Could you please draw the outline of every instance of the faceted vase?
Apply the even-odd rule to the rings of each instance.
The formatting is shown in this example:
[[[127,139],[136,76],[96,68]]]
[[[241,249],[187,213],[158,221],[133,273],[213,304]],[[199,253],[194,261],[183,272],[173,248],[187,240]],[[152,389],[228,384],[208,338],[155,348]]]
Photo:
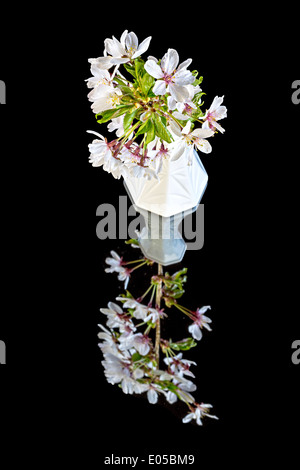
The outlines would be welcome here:
[[[154,179],[148,180],[144,178],[124,177],[124,185],[135,209],[144,217],[145,226],[141,231],[138,239],[144,256],[164,266],[177,263],[181,261],[186,250],[186,245],[178,229],[180,223],[186,215],[196,210],[206,189],[208,176],[197,152],[194,149],[192,161],[189,165],[188,151],[186,149],[178,160],[174,161],[165,158],[158,180]]]

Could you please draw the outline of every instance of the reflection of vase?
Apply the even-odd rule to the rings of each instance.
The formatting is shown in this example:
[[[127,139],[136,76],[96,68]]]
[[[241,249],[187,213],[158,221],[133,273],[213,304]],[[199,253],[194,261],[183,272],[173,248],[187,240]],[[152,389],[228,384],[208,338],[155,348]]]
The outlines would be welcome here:
[[[188,165],[188,153],[186,150],[176,162],[165,158],[158,180],[154,179],[148,180],[143,178],[129,177],[124,178],[124,185],[136,209],[143,215],[146,225],[140,233],[139,240],[141,248],[145,256],[164,265],[174,264],[181,261],[186,249],[186,245],[178,230],[178,225],[185,216],[197,208],[206,188],[208,176],[196,151],[194,151],[192,164]]]

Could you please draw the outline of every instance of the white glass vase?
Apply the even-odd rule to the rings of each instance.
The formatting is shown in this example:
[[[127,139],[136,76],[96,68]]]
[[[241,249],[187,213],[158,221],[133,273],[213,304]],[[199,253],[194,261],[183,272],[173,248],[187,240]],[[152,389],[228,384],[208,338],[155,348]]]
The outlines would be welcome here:
[[[159,180],[154,179],[148,180],[143,178],[129,177],[124,178],[124,185],[136,210],[143,215],[146,225],[139,235],[139,241],[142,251],[146,257],[165,266],[182,261],[186,249],[186,245],[179,232],[178,227],[183,218],[195,210],[200,202],[207,186],[208,176],[197,152],[194,150],[192,160],[189,164],[188,148],[176,161],[166,158],[163,163],[159,176]]]

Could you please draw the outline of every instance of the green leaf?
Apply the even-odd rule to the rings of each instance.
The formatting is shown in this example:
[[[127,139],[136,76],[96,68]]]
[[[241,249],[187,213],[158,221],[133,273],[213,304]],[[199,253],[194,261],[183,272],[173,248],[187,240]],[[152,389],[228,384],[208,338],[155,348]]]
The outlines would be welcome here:
[[[121,105],[116,108],[107,110],[100,113],[96,115],[96,118],[101,115],[103,117],[100,119],[96,121],[101,124],[106,122],[112,119],[120,116],[129,111],[133,109],[134,108],[131,103],[130,105]]]
[[[131,358],[132,361],[135,362],[141,359],[143,356],[142,356],[137,352],[133,354]]]
[[[145,134],[143,133],[149,132],[150,128],[151,128],[152,124],[150,119],[149,119],[143,123],[140,127],[136,133],[136,137],[137,136],[141,134]]]
[[[155,81],[154,77],[153,77],[146,72],[145,72],[141,80],[140,79],[142,92],[144,93],[145,97],[146,95],[147,97],[148,93],[154,85]]]
[[[144,61],[139,57],[136,59],[135,60],[135,69],[136,77],[140,84],[141,87],[141,78],[142,78],[144,73],[145,73],[144,65]]]
[[[102,116],[102,118],[98,120],[97,121],[97,122],[102,123],[102,122],[106,122],[111,119],[111,117],[115,114],[116,110],[117,109],[113,108],[102,112],[103,113],[96,114],[96,119],[98,116]]]
[[[134,78],[137,78],[135,70],[135,67],[126,63],[122,65],[124,66],[124,67],[127,72],[131,74]]]
[[[123,95],[128,95],[133,97],[134,99],[133,91],[132,93],[132,88],[131,88],[126,85],[121,85],[120,84],[119,89],[122,91]]]
[[[136,117],[139,112],[140,112],[140,108],[134,108],[134,111],[125,115],[123,123],[123,127],[125,132],[128,130],[131,125],[133,121]]]
[[[150,122],[151,126],[149,130],[147,131],[145,144],[147,145],[152,141],[154,140],[155,136],[155,130],[154,125],[152,121],[152,119]]]
[[[155,113],[153,120],[154,124],[155,134],[161,139],[167,142],[167,143],[171,143],[173,140],[173,139],[170,133],[162,122],[161,117],[156,114]]]

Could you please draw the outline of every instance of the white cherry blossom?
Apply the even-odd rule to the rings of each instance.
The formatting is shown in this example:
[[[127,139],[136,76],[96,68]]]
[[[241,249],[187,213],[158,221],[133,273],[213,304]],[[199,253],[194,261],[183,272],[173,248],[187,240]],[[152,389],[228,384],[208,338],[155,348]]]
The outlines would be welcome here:
[[[116,118],[111,119],[107,127],[109,132],[111,132],[116,131],[116,135],[117,137],[121,137],[124,133],[123,123],[124,119],[124,115],[121,116]],[[129,140],[131,137],[132,136],[129,136]]]
[[[208,412],[211,407],[212,409],[212,405],[208,404],[202,404],[204,403],[200,404],[197,404],[196,408],[191,412],[186,415],[182,420],[183,423],[187,423],[194,419],[196,420],[197,425],[202,425],[202,420],[200,419],[206,416],[207,416],[214,419],[218,419],[217,416],[211,415]]]
[[[195,376],[189,369],[191,365],[197,365],[194,361],[186,360],[187,359],[182,359],[182,353],[180,353],[173,357],[165,358],[164,357],[164,362],[168,365],[172,373],[176,374],[180,376],[187,375],[191,377],[195,378]]]
[[[153,93],[157,95],[164,95],[168,92],[177,101],[182,102],[189,98],[189,94],[186,85],[191,84],[195,81],[195,77],[187,69],[193,59],[188,59],[178,66],[179,60],[179,55],[175,49],[168,49],[168,51],[162,58],[160,65],[153,59],[148,59],[145,64],[145,68],[148,73],[155,78],[158,79],[153,88]]]
[[[126,170],[122,161],[118,159],[113,157],[111,147],[107,141],[107,139],[100,134],[93,131],[86,131],[93,134],[101,138],[99,139],[95,139],[90,143],[88,147],[90,152],[89,161],[94,167],[100,167],[102,166],[105,171],[112,174],[115,178],[119,179]]]
[[[119,340],[121,344],[120,348],[121,350],[135,348],[136,352],[137,351],[143,356],[147,355],[150,350],[150,344],[149,346],[150,339],[149,337],[142,334],[143,333],[138,333],[134,334],[132,333],[126,336],[122,335],[119,339]]]
[[[116,300],[123,301],[123,308],[132,309],[134,309],[133,316],[137,319],[145,320],[148,314],[149,308],[148,306],[142,304],[136,300],[131,298],[127,298],[124,303],[124,297],[116,297]]]
[[[131,370],[131,361],[125,357],[118,357],[109,353],[104,355],[104,360],[102,363],[107,381],[112,384],[120,383],[123,391],[126,394],[131,394],[135,393],[139,394],[143,392],[147,389],[146,385],[136,381],[142,377],[143,377],[143,373],[141,369]]]
[[[99,114],[106,110],[115,108],[120,102],[122,94],[121,90],[119,88],[108,85],[103,84],[96,87],[88,94],[88,99],[94,103],[90,106],[95,114]]]
[[[112,302],[108,302],[108,308],[100,308],[101,313],[105,314],[107,316],[107,320],[106,324],[110,329],[118,328],[120,332],[126,332],[130,333],[135,331],[136,329],[129,316],[124,313],[120,306]]]
[[[191,121],[189,120],[184,128],[180,129],[179,125],[172,120],[170,122],[170,130],[174,136],[175,140],[170,146],[173,150],[171,154],[171,160],[175,161],[176,160],[181,157],[186,150],[188,151],[188,164],[191,164],[193,159],[193,152],[195,147],[202,152],[209,153],[213,150],[210,144],[206,139],[214,134],[214,131],[210,129],[197,128],[191,131]]]
[[[197,109],[197,105],[192,101],[194,97],[201,89],[199,86],[187,85],[186,88],[188,92],[188,98],[183,102],[176,102],[172,96],[168,96],[168,106],[169,110],[174,111],[173,114],[174,118],[181,120],[187,120],[195,109]]]
[[[106,85],[110,86],[112,82],[112,77],[108,70],[100,69],[98,65],[96,64],[92,64],[91,66],[91,70],[93,77],[90,78],[86,80],[87,82],[87,87],[89,88],[93,88],[97,87],[101,85]]]
[[[207,110],[205,114],[201,119],[204,120],[204,125],[203,123],[202,128],[209,128],[215,131],[216,129],[220,131],[221,133],[225,132],[225,130],[217,121],[219,120],[227,117],[227,109],[225,106],[221,105],[223,102],[224,96],[220,97],[216,96],[213,101],[209,109]]]
[[[110,267],[105,269],[105,272],[110,273],[117,272],[121,270],[122,266],[122,258],[113,250],[111,250],[110,255],[111,253],[111,257],[107,257],[105,260],[106,264],[110,265]]]
[[[193,314],[193,318],[194,322],[188,328],[189,332],[192,334],[193,338],[199,341],[202,337],[202,333],[201,329],[205,327],[208,331],[212,331],[209,325],[212,321],[210,318],[203,314],[207,311],[207,310],[212,308],[209,306],[205,306],[199,309],[199,307]]]
[[[118,65],[129,62],[129,61],[138,57],[145,52],[148,48],[151,40],[151,36],[148,37],[139,44],[138,39],[135,33],[133,32],[128,33],[128,30],[125,30],[121,36],[120,41],[113,36],[112,39],[108,38],[104,41],[105,48],[103,57],[99,57],[95,59],[89,59],[89,62],[93,64],[97,64],[99,68],[105,69],[109,69],[113,65]]]

